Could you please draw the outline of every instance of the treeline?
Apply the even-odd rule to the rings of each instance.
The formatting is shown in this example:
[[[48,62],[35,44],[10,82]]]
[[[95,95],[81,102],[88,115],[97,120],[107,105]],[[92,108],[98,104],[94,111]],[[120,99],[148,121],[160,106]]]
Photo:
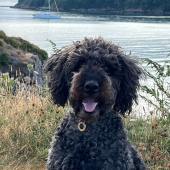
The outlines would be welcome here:
[[[118,11],[123,13],[124,12],[132,11],[133,12],[146,12],[144,13],[151,12],[165,15],[163,14],[170,14],[170,0],[55,0],[59,9],[65,11],[82,10],[82,9],[86,10],[93,9],[107,11]],[[17,6],[19,7],[26,6],[24,7],[36,8],[47,7],[48,5],[48,0],[19,0]],[[51,0],[51,5],[55,10],[55,4],[54,0]]]
[[[18,7],[25,8],[38,8],[48,6],[48,0],[18,0],[18,3],[14,6]]]
[[[67,9],[71,9],[76,8],[74,9],[81,8],[107,8],[124,9],[138,9],[138,8],[146,10],[151,9],[157,9],[170,10],[170,0],[55,0],[57,1],[60,8]]]

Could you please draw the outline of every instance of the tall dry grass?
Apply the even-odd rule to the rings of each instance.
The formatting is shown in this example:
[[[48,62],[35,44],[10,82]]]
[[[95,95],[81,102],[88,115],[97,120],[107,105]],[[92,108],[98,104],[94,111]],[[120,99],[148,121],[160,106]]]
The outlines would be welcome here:
[[[166,119],[167,118],[158,118],[155,113],[150,113],[150,115],[146,118],[145,119],[141,118],[133,119],[135,118],[129,117],[125,119],[125,124],[127,128],[130,141],[136,146],[138,150],[141,154],[147,165],[151,170],[169,170],[170,168],[170,130],[169,132],[170,124],[170,118]]]
[[[0,88],[0,169],[6,168],[6,169],[10,168],[14,169],[21,165],[27,161],[33,163],[45,162],[45,158],[46,159],[51,138],[59,122],[63,115],[64,110],[53,105],[46,91],[31,87],[25,88],[20,89],[14,96],[12,93],[12,88],[6,86],[9,82],[5,79]]]

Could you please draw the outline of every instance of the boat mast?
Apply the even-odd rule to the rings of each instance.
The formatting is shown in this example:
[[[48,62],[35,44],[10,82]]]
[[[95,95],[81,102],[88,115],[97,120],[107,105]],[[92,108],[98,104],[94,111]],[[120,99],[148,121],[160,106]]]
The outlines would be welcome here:
[[[51,8],[50,1],[50,0],[48,0],[49,6],[49,13]]]
[[[59,11],[56,1],[57,0],[54,0],[55,4],[55,5],[57,12]]]

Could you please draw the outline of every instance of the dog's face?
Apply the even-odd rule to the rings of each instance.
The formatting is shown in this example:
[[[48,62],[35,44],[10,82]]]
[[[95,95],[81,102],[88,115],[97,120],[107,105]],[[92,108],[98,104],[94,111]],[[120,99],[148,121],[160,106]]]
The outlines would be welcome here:
[[[120,84],[119,80],[118,80],[115,75],[115,78],[109,76],[109,72],[104,68],[107,68],[101,65],[101,64],[96,61],[98,60],[96,60],[91,59],[86,61],[86,63],[82,65],[78,71],[78,72],[74,73],[72,79],[70,87],[69,99],[70,103],[74,109],[74,110],[78,117],[79,117],[84,120],[88,121],[95,120],[101,115],[112,110],[112,108],[114,105],[117,94],[118,89]]]
[[[86,121],[92,121],[97,120],[99,116],[103,116],[107,112],[114,111],[124,115],[126,111],[131,111],[133,100],[136,100],[137,97],[136,92],[139,85],[139,78],[141,74],[141,70],[132,59],[125,55],[120,52],[119,48],[113,44],[107,42],[100,38],[98,39],[86,39],[81,42],[78,42],[68,48],[64,48],[48,60],[46,67],[46,71],[50,72],[49,77],[49,85],[52,95],[53,99],[56,104],[63,105],[68,101],[69,101],[77,117]]]

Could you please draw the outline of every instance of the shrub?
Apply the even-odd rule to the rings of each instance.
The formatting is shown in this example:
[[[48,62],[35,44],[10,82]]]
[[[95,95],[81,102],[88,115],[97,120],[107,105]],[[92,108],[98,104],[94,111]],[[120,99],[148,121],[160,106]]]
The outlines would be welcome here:
[[[1,55],[0,53],[0,69],[3,65],[4,66],[9,64],[9,59],[7,54],[6,53],[2,53]]]
[[[3,42],[0,38],[0,47],[3,47]]]
[[[150,65],[150,69],[149,70],[145,70],[148,77],[149,78],[153,81],[153,85],[149,86],[146,85],[142,86],[142,90],[146,95],[147,93],[147,98],[145,95],[141,95],[142,98],[149,103],[154,106],[158,114],[161,114],[161,116],[170,116],[170,81],[169,83],[170,77],[170,61],[169,63],[167,62],[162,65],[149,59],[145,59],[145,63],[146,61],[148,68]]]
[[[0,37],[1,39],[5,39],[6,38],[6,34],[2,31],[0,31]]]

